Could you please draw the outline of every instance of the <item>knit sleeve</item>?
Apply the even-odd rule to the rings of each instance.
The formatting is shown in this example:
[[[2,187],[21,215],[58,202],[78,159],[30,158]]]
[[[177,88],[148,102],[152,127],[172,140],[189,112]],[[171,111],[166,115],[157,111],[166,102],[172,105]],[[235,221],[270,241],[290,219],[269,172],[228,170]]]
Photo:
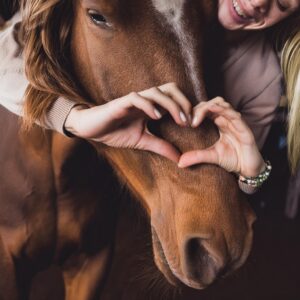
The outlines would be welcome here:
[[[72,135],[66,131],[64,126],[67,118],[72,108],[78,105],[80,105],[79,104],[73,101],[60,97],[54,102],[46,114],[45,119],[44,119],[42,124],[39,124],[42,126],[48,129],[54,130],[62,134],[70,137]]]

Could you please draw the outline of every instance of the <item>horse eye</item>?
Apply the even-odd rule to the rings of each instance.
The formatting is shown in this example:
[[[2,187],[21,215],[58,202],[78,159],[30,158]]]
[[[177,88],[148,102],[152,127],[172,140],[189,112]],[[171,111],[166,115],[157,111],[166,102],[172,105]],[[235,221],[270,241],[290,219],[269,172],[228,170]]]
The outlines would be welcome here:
[[[89,16],[94,23],[99,26],[103,26],[104,25],[108,27],[111,27],[111,24],[107,22],[106,18],[102,15],[95,11],[91,10],[89,10],[88,13]]]

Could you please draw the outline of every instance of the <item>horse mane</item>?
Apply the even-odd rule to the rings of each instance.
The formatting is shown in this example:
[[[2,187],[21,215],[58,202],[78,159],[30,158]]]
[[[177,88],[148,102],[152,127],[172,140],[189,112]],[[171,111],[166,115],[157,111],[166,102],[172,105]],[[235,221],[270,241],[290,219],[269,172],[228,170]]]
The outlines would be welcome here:
[[[70,58],[70,36],[73,18],[72,0],[23,0],[22,5],[22,35],[24,39],[25,72],[29,81],[29,85],[25,94],[24,119],[23,128],[30,129],[35,121],[40,121],[42,122],[48,110],[58,97],[64,97],[80,102],[84,101],[72,75],[72,70]]]

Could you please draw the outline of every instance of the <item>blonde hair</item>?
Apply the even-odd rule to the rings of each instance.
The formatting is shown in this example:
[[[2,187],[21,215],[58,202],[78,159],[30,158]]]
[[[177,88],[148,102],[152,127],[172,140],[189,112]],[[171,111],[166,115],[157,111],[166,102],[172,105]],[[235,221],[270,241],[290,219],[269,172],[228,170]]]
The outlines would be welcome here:
[[[29,129],[36,120],[42,121],[47,111],[59,96],[67,97],[75,101],[83,101],[79,91],[76,86],[75,81],[72,77],[72,69],[70,59],[70,38],[73,15],[72,4],[73,0],[24,0],[22,7],[23,20],[22,24],[24,41],[24,45],[25,69],[27,77],[30,83],[25,94],[24,119],[24,128]]]
[[[296,26],[293,22],[293,26],[289,26],[289,29],[294,27],[293,31],[288,33],[289,37],[286,42],[283,48],[282,54],[281,61],[282,68],[286,83],[286,93],[288,100],[289,111],[288,128],[288,135],[287,139],[288,143],[288,153],[292,171],[295,172],[300,160],[300,19],[296,20]]]

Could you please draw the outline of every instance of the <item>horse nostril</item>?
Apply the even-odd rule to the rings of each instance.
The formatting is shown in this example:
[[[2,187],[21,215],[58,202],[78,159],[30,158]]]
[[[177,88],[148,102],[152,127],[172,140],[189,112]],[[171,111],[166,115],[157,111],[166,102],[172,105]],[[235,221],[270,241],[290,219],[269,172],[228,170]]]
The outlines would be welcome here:
[[[203,240],[200,238],[191,238],[186,242],[185,251],[185,269],[187,273],[187,277],[191,280],[200,283],[205,286],[211,284],[216,278],[220,270],[216,262],[210,255],[203,245]]]

